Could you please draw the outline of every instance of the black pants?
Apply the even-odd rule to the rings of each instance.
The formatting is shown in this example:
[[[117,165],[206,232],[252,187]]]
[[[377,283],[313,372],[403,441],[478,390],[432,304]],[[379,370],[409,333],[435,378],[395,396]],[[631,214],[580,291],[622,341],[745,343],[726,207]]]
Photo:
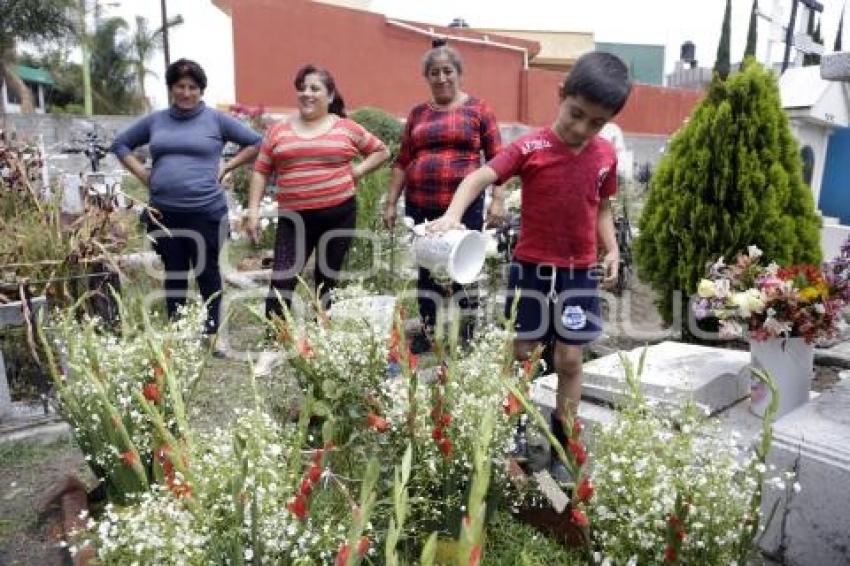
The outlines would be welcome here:
[[[148,216],[146,220],[149,234],[154,238],[154,249],[163,262],[165,270],[164,288],[166,293],[166,303],[168,316],[173,319],[177,313],[179,307],[186,304],[189,272],[193,271],[203,299],[207,304],[208,311],[205,326],[205,333],[214,333],[218,331],[220,319],[222,281],[219,265],[219,255],[228,232],[226,209],[209,213],[162,211],[158,222],[170,231],[170,235]]]
[[[417,284],[419,313],[423,324],[432,328],[436,324],[438,306],[435,300],[435,296],[447,296],[446,288],[434,281],[427,269],[419,267]],[[483,226],[483,214],[484,200],[483,196],[472,203],[463,216],[461,220],[467,229],[480,231]],[[443,215],[445,210],[420,207],[406,201],[405,208],[405,214],[413,219],[415,223],[419,224],[427,220],[433,220]],[[465,310],[471,310],[477,308],[477,302],[468,296],[463,286],[453,283],[451,290],[452,294],[457,297],[459,306]]]
[[[321,289],[323,303],[327,306],[329,302],[329,293],[337,284],[338,276],[353,238],[353,231],[356,225],[356,199],[352,198],[342,203],[331,207],[313,210],[282,212],[278,219],[274,252],[274,258],[269,297],[266,301],[266,316],[283,316],[283,305],[290,309],[292,295],[299,276],[311,254],[316,250],[314,277],[316,289]],[[335,234],[336,229],[343,231]]]

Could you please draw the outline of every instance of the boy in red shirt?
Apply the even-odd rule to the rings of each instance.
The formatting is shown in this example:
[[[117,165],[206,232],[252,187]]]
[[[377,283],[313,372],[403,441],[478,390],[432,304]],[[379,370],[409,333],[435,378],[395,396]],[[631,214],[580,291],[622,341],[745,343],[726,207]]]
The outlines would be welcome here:
[[[514,294],[519,293],[514,352],[517,359],[526,359],[537,345],[555,336],[554,363],[559,382],[552,431],[561,443],[566,439],[563,423],[576,413],[581,395],[583,346],[601,335],[601,319],[597,287],[616,282],[619,258],[610,200],[617,190],[617,160],[614,148],[598,135],[600,129],[624,107],[631,89],[627,66],[614,55],[594,51],[579,58],[560,89],[559,114],[551,127],[538,129],[517,139],[486,164],[465,178],[459,187],[445,215],[431,224],[431,231],[441,231],[459,227],[463,213],[485,187],[493,183],[501,184],[518,174],[522,182],[521,231],[510,269],[506,313],[510,312]],[[601,271],[597,266],[597,247],[600,242],[605,252]]]

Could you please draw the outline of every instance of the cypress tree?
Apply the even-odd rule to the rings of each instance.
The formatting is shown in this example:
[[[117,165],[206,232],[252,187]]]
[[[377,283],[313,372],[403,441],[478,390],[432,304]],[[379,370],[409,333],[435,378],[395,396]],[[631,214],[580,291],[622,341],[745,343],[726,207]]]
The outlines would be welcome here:
[[[765,257],[783,264],[820,262],[820,225],[810,189],[804,184],[799,150],[782,107],[775,75],[750,58],[742,70],[723,82],[716,78],[689,121],[673,138],[652,179],[640,221],[640,234],[634,245],[641,278],[657,291],[659,311],[668,323],[673,319],[674,293],[681,290],[687,306],[687,297],[694,293],[707,264],[722,256],[728,259],[745,250],[748,245],[756,245],[764,251]]]
[[[748,57],[756,57],[757,37],[757,16],[758,4],[757,0],[753,0],[747,37],[746,47],[744,53],[744,60]]]
[[[727,0],[725,13],[722,25],[720,40],[718,46],[714,68],[714,72],[720,76],[721,80],[725,80],[728,76],[731,68],[730,57],[731,16],[731,0]]]
[[[842,49],[842,38],[844,23],[844,19],[845,9],[843,6],[837,30],[834,44],[833,49],[834,52],[840,52]]]

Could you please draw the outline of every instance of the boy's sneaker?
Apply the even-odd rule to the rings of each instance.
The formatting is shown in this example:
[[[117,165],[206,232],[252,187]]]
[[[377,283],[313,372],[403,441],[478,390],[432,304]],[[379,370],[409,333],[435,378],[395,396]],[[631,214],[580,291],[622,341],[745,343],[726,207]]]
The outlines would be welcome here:
[[[412,354],[419,355],[433,351],[433,345],[430,339],[424,332],[419,332],[412,337],[410,348]]]

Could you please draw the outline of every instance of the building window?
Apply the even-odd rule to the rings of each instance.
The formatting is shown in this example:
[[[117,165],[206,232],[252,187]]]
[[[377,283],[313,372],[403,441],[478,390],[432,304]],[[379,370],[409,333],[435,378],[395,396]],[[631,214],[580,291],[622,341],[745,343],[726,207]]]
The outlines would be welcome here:
[[[811,146],[807,145],[801,149],[802,170],[804,182],[811,187],[812,183],[814,168],[814,152]]]

